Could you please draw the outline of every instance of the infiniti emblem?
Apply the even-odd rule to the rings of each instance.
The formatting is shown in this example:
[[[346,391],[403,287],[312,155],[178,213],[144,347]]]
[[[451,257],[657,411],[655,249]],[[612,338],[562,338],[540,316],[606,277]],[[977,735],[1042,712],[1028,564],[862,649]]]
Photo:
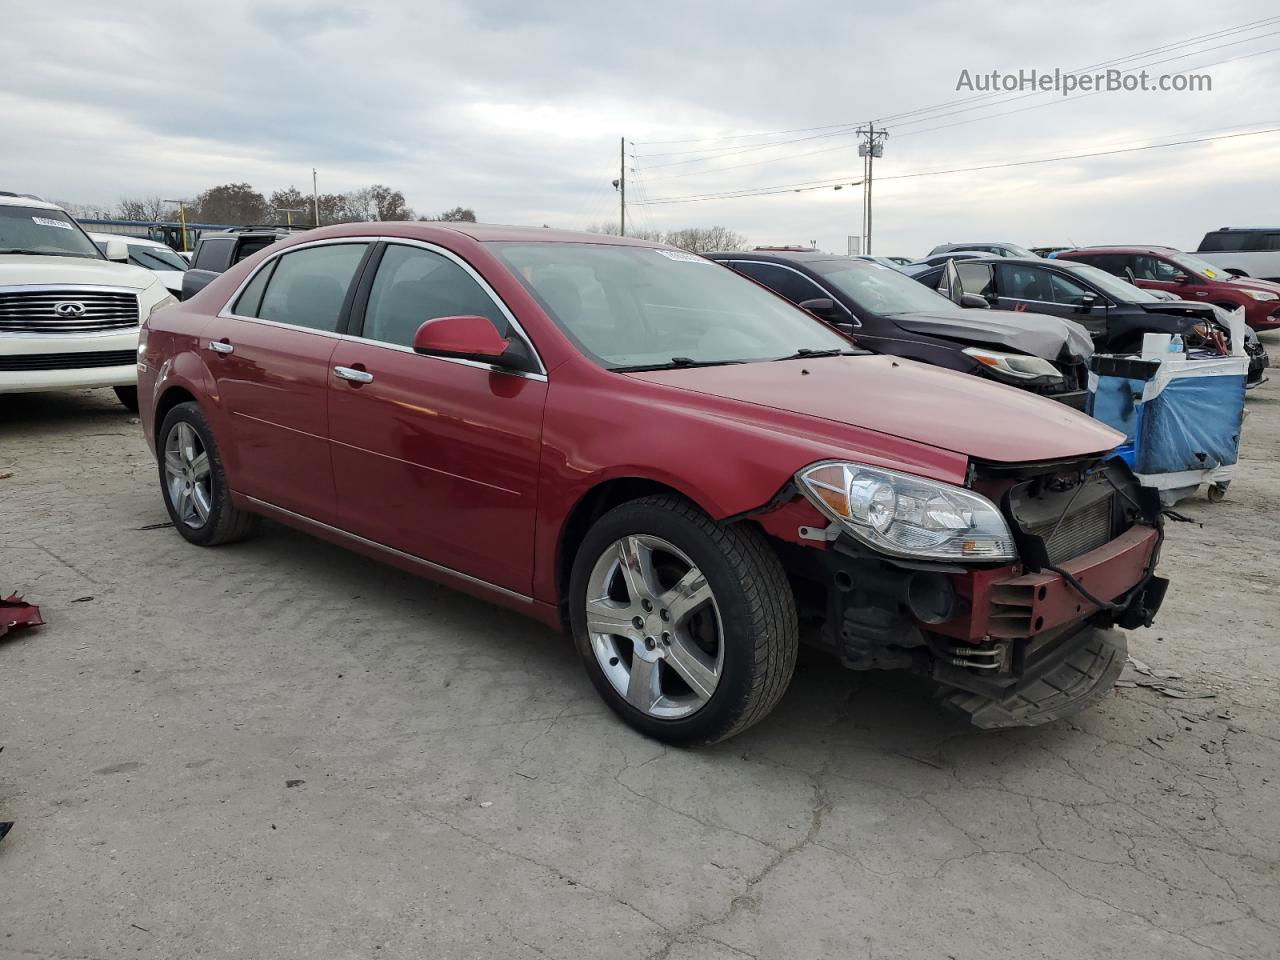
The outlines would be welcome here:
[[[53,311],[57,316],[67,318],[73,318],[82,316],[86,312],[86,308],[85,304],[75,301],[65,301],[54,304]]]

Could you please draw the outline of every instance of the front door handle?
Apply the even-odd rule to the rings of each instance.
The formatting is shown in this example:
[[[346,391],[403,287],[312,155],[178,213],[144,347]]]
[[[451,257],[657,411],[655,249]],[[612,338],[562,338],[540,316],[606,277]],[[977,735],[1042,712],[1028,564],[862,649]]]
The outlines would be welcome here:
[[[210,341],[208,345],[211,350],[219,354],[228,355],[234,353],[234,346],[228,342],[222,341]]]
[[[334,366],[334,374],[339,378],[359,384],[366,384],[372,382],[374,378],[373,374],[366,371],[342,366]]]

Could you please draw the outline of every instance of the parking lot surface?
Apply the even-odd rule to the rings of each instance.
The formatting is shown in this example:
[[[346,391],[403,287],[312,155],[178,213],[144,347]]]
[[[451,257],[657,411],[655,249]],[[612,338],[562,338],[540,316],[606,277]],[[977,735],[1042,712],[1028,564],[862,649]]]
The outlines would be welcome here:
[[[0,587],[41,604],[48,625],[0,641],[0,818],[17,824],[0,846],[0,958],[669,958],[673,960],[756,958],[1275,958],[1280,952],[1280,654],[1275,548],[1280,532],[1280,385],[1271,382],[1251,394],[1242,461],[1225,503],[1209,505],[1202,493],[1178,508],[1198,523],[1170,523],[1161,572],[1174,582],[1155,628],[1130,634],[1131,654],[1169,687],[1127,686],[1073,721],[994,734],[971,731],[937,710],[926,686],[904,676],[848,673],[821,655],[807,654],[779,710],[744,736],[708,749],[672,750],[633,733],[600,704],[567,640],[523,618],[276,526],[245,543],[206,551],[188,545],[167,525],[153,463],[137,424],[108,391],[0,397],[0,483]]]

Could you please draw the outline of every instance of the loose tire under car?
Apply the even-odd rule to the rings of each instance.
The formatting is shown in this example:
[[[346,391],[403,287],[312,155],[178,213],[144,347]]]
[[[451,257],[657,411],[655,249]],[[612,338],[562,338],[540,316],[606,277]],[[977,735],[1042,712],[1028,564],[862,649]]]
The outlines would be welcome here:
[[[157,434],[157,448],[162,495],[172,523],[185,539],[196,545],[213,546],[239,540],[253,532],[259,523],[258,516],[238,509],[231,502],[225,472],[216,441],[206,418],[196,402],[186,402],[174,406],[165,417]]]
[[[744,525],[720,525],[688,501],[673,495],[659,495],[625,503],[604,514],[589,530],[575,556],[569,591],[570,619],[575,642],[591,680],[604,700],[622,719],[646,735],[672,743],[714,742],[737,734],[767,715],[783,695],[794,671],[798,645],[798,625],[792,590],[777,558],[758,530]]]
[[[1111,691],[1127,660],[1127,638],[1123,631],[1089,626],[1078,635],[1081,641],[1032,679],[1008,694],[992,696],[966,691],[955,691],[945,695],[944,702],[951,709],[966,717],[975,726],[982,729],[1036,726],[1079,713],[1100,701]]]

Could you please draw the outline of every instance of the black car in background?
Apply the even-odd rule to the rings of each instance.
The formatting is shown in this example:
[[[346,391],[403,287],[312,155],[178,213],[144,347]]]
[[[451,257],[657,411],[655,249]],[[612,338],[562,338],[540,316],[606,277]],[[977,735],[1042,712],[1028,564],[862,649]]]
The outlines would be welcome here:
[[[1087,395],[1087,363],[1093,349],[1088,334],[1075,322],[1035,314],[964,310],[943,295],[926,289],[897,270],[873,261],[812,251],[769,251],[711,253],[706,256],[759,282],[855,338],[860,346],[875,352],[921,361],[1023,388],[1082,408]]]
[[[1096,350],[1107,353],[1140,353],[1144,333],[1182,334],[1187,349],[1212,348],[1215,333],[1221,333],[1225,344],[1230,342],[1224,314],[1212,304],[1167,299],[1091,265],[1063,259],[989,257],[957,261],[954,266],[968,305],[1055,315],[1079,323],[1091,334]],[[1248,382],[1259,383],[1270,360],[1254,333],[1246,327],[1244,348],[1250,359]],[[936,291],[943,282],[945,266],[915,275],[913,281]]]
[[[201,235],[192,255],[191,266],[183,276],[180,300],[187,300],[227,269],[280,239],[310,228],[303,226],[269,225],[254,224],[215,232],[206,232]]]

